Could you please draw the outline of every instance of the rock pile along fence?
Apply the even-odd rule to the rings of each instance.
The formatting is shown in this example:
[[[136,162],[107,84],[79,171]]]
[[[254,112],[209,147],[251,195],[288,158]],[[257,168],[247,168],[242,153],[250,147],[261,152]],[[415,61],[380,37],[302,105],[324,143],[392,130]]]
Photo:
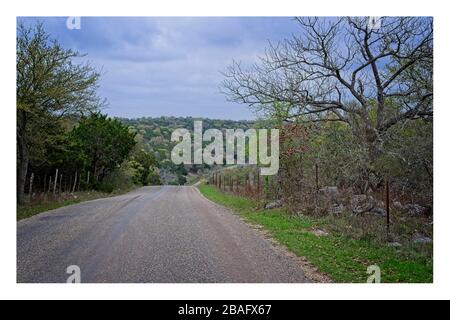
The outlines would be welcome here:
[[[274,177],[266,176],[260,176],[258,170],[255,170],[244,174],[227,171],[215,172],[210,175],[208,180],[208,184],[212,185],[224,192],[240,196],[251,198],[265,203],[272,202],[275,208],[281,206],[282,200],[273,195],[269,191],[271,184],[271,179],[275,179]],[[386,177],[382,204],[385,214],[384,214],[387,237],[389,238],[391,226],[391,194],[390,187],[391,179]],[[314,203],[318,204],[318,199],[323,192],[324,189],[337,188],[335,187],[329,187],[321,188],[319,181],[318,165],[314,166],[315,182],[313,193],[314,193]]]

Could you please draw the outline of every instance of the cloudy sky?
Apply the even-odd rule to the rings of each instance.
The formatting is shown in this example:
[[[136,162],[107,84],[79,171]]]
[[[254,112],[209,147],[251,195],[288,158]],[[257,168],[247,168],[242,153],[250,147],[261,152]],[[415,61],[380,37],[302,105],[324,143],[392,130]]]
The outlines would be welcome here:
[[[225,96],[219,92],[219,85],[222,80],[221,70],[225,69],[233,59],[247,63],[255,62],[258,56],[262,55],[269,41],[274,42],[287,38],[298,30],[292,18],[93,18],[81,18],[81,29],[69,30],[66,26],[66,18],[18,18],[29,24],[42,21],[48,32],[65,46],[87,54],[86,58],[95,66],[103,71],[100,94],[108,100],[109,105],[105,112],[112,116],[131,117],[152,116],[188,116],[227,119],[252,119],[253,115],[246,106],[227,102]]]

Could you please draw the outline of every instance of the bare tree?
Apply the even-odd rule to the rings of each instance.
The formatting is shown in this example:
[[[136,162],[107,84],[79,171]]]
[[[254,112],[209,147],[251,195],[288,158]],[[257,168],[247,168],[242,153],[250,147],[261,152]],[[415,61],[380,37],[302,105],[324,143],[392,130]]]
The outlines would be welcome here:
[[[372,159],[378,155],[382,146],[384,133],[391,127],[406,120],[422,118],[433,119],[433,89],[432,85],[433,67],[433,18],[415,17],[382,18],[374,25],[369,18],[321,18],[296,18],[300,27],[298,35],[275,45],[271,44],[259,62],[247,68],[239,62],[235,62],[224,71],[225,79],[222,84],[222,90],[231,101],[248,104],[259,112],[274,114],[273,108],[280,104],[288,107],[285,120],[299,120],[312,122],[327,121],[339,121],[347,123],[368,145]]]

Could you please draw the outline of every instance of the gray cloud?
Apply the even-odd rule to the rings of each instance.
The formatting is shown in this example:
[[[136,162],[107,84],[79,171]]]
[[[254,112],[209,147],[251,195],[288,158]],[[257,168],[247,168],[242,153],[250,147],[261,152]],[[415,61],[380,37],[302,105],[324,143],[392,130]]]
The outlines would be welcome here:
[[[101,86],[101,94],[109,100],[109,107],[106,111],[109,115],[130,117],[167,115],[192,116],[201,116],[217,118],[248,119],[253,116],[246,106],[226,102],[226,98],[219,92],[218,86],[222,79],[220,72],[234,59],[249,63],[254,62],[258,56],[263,54],[268,41],[277,41],[285,38],[295,31],[296,25],[290,18],[82,18],[82,30],[69,30],[65,28],[65,18],[41,18],[48,31],[65,45],[86,53],[93,64],[104,71]],[[30,23],[36,18],[25,18]]]

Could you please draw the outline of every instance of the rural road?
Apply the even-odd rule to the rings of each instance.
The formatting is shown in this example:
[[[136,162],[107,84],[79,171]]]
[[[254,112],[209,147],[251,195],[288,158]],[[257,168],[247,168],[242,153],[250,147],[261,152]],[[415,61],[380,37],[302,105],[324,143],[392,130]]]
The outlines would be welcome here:
[[[276,247],[228,210],[207,200],[193,187],[144,187],[124,195],[90,201],[49,211],[17,223],[17,283],[65,283],[69,275],[65,272],[70,265],[80,266],[82,283],[217,283],[238,282],[242,283],[269,282],[307,282],[299,264],[282,250]]]

